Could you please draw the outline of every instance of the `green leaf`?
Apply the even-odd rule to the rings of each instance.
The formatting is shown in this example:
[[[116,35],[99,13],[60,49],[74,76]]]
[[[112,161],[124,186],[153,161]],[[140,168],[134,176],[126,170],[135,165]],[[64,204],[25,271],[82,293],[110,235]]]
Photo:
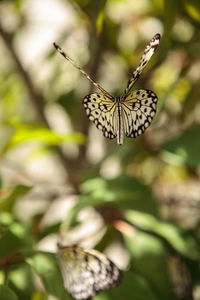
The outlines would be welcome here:
[[[153,212],[151,213],[157,215],[156,205],[155,200],[152,194],[151,188],[147,185],[142,184],[141,182],[133,178],[125,175],[113,180],[105,180],[101,178],[95,178],[86,180],[81,186],[81,190],[83,194],[79,199],[78,203],[73,207],[62,224],[62,228],[69,228],[70,224],[74,222],[75,217],[79,211],[86,207],[91,206],[97,206],[103,204],[110,204],[114,203],[118,209],[126,209],[126,208],[139,210],[144,211]]]
[[[170,41],[171,33],[175,20],[175,18],[177,14],[177,10],[179,2],[180,1],[169,0],[165,0],[164,3],[164,18],[165,36],[168,43],[168,45]]]
[[[38,292],[34,292],[32,296],[31,300],[48,300],[48,298],[49,298],[47,293],[40,291],[36,291]]]
[[[200,22],[200,1],[198,0],[183,0],[183,4],[185,9],[191,18],[198,22]]]
[[[8,256],[11,252],[15,253],[17,249],[17,251],[22,248],[28,248],[33,246],[33,237],[31,233],[28,229],[24,224],[19,222],[15,222],[12,218],[12,214],[7,213],[3,212],[4,213],[0,213],[0,220],[2,225],[4,229],[4,233],[1,235],[0,244],[0,257],[4,257]]]
[[[156,204],[150,186],[144,184],[135,178],[123,175],[113,180],[105,180],[101,178],[96,178],[90,179],[84,182],[81,186],[81,190],[88,196],[92,198],[91,202],[88,200],[91,204],[96,202],[99,203],[103,203],[116,202],[116,205],[120,208],[130,208],[139,210],[144,211],[152,212],[152,214],[157,214]]]
[[[10,253],[16,249],[22,247],[22,241],[11,232],[9,231],[8,231],[1,237],[0,242],[0,257],[3,258],[7,256]]]
[[[130,272],[123,272],[122,282],[117,288],[111,289],[107,291],[99,293],[99,294],[92,299],[97,300],[120,300],[125,299],[144,300],[148,299],[149,300],[156,300],[160,299],[156,297],[147,281],[141,276],[137,274],[134,274]]]
[[[75,124],[75,119],[77,122],[77,108],[78,110],[77,104],[77,100],[76,102],[77,97],[74,91],[75,90],[73,90],[68,92],[60,95],[59,96],[57,100],[57,103],[62,106],[62,108],[66,113],[70,115],[70,117],[73,121]],[[79,106],[79,103],[78,104]]]
[[[14,292],[11,289],[4,285],[0,285],[0,299],[5,300],[16,300],[18,299]]]
[[[159,238],[148,234],[137,229],[133,228],[132,234],[124,235],[124,238],[128,249],[131,255],[133,272],[135,271],[145,278],[152,289],[155,295],[157,295],[158,299],[168,300],[169,299],[173,299],[172,295],[172,290],[168,274],[167,263],[167,256],[165,251],[164,244]],[[147,297],[143,299],[149,299]]]
[[[2,192],[2,181],[1,172],[0,175],[0,189]]]
[[[74,143],[79,144],[84,144],[85,140],[85,139],[84,135],[79,133],[61,134],[47,128],[39,127],[35,127],[30,125],[18,124],[14,123],[16,124],[11,124],[15,129],[15,130],[4,150],[5,151],[16,146],[17,145],[23,142],[31,141],[35,141],[44,143],[50,145],[58,145]]]
[[[28,193],[32,187],[30,187],[23,185],[17,185],[11,192],[7,197],[1,198],[0,199],[0,210],[4,210],[11,211],[14,204],[17,199],[18,198]]]
[[[17,296],[20,300],[23,299],[29,299],[30,295],[33,293],[35,288],[33,278],[33,274],[32,270],[30,266],[24,262],[20,262],[20,263],[12,265],[9,270],[8,277],[8,281],[10,286],[12,286]]]
[[[102,32],[104,19],[105,15],[104,10],[104,6],[99,13],[97,18],[96,25],[97,31],[99,35],[101,32]]]
[[[172,140],[165,143],[162,147],[163,149],[176,154],[178,156],[179,156],[182,161],[187,163],[188,165],[192,167],[196,167],[200,162],[200,154],[199,156],[200,150],[200,126],[197,127],[188,129],[188,130],[178,137]]]
[[[0,224],[0,240],[7,231],[8,230],[6,226],[1,226]]]
[[[156,234],[161,237],[168,242],[171,246],[173,248],[180,253],[185,256],[191,259],[198,260],[200,256],[200,249],[197,243],[193,237],[188,233],[177,226],[170,223],[164,222],[157,219],[153,216],[149,214],[135,211],[127,210],[124,214],[126,220],[141,229]]]
[[[54,254],[46,253],[38,253],[27,259],[27,261],[32,267],[39,276],[41,279],[44,285],[47,292],[55,296],[60,300],[67,300],[67,299],[71,300],[71,297],[69,296],[64,288],[63,283],[62,277]]]

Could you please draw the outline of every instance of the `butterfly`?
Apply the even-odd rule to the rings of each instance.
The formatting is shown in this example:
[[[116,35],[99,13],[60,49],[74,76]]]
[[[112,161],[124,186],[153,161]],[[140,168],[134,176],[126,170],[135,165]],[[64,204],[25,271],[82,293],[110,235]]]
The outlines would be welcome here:
[[[67,290],[72,297],[77,300],[86,299],[93,296],[100,291],[108,289],[115,287],[121,283],[122,273],[114,263],[103,254],[96,250],[92,249],[85,249],[74,246],[69,246],[65,247],[58,244],[58,251],[57,255],[59,264],[61,269],[64,285]]]
[[[151,123],[156,112],[157,101],[158,99],[156,95],[153,91],[145,89],[140,89],[130,92],[131,89],[147,64],[160,42],[160,34],[157,33],[151,40],[147,46],[137,68],[133,72],[132,76],[129,80],[126,88],[122,97],[114,97],[101,87],[98,83],[91,79],[89,75],[76,64],[55,42],[54,46],[58,51],[62,55],[88,79],[95,87],[99,89],[102,93],[93,93],[86,96],[83,101],[84,108],[89,119],[95,124],[97,128],[101,130],[106,138],[112,139],[117,138],[117,142],[119,145],[123,144],[124,133],[128,138],[135,138],[143,133]]]

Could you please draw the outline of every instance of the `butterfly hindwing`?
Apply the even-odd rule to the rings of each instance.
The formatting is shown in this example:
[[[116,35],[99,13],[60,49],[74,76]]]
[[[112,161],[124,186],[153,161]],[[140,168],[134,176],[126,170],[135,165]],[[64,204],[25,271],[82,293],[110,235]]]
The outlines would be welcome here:
[[[121,281],[121,272],[114,263],[101,253],[95,250],[85,249],[73,246],[74,247],[64,247],[59,250],[58,255],[60,265],[65,287],[72,296],[74,298],[77,300],[86,299],[90,297],[95,295],[97,292],[117,286]]]
[[[142,134],[151,123],[155,115],[156,111],[157,101],[158,99],[155,93],[150,90],[141,89],[134,91],[126,96],[126,98],[122,101],[122,105],[124,130],[126,136],[132,138],[134,138]]]
[[[109,98],[99,93],[94,93],[88,95],[84,98],[83,103],[86,113],[88,117],[96,126],[99,129],[103,132],[104,136],[110,139],[111,139],[115,138],[117,134],[116,131],[116,116],[115,118],[116,110],[116,106],[114,102]]]

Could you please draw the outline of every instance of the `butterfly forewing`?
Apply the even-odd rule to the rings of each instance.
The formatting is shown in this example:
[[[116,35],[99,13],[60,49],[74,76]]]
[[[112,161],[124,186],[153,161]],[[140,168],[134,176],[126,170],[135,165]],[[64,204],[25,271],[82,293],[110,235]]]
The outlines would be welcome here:
[[[133,73],[132,77],[129,80],[126,88],[124,94],[127,95],[139,77],[143,70],[146,66],[151,57],[154,53],[156,49],[160,42],[160,34],[156,34],[152,39],[150,42],[146,47],[143,55],[138,66]]]
[[[112,96],[105,90],[96,82],[92,79],[91,78],[86,72],[77,65],[75,61],[66,54],[60,47],[61,46],[59,46],[54,42],[53,44],[57,51],[67,60],[76,68],[90,81],[93,85],[97,88],[107,97],[111,99],[112,99]]]
[[[93,121],[97,128],[101,130],[103,132],[104,136],[110,139],[111,139],[115,138],[117,134],[116,131],[116,105],[114,101],[100,93],[94,93],[89,95],[88,95],[84,98],[83,103],[87,115],[90,120]]]
[[[125,135],[128,137],[134,138],[142,134],[145,130],[151,123],[156,112],[157,98],[157,97],[153,91],[149,90],[148,90],[141,89],[134,91],[126,96],[126,97],[122,102],[122,112],[124,128]]]
[[[59,249],[58,254],[59,263],[60,265],[65,287],[72,296],[76,300],[86,299],[94,295],[98,292],[102,290],[111,288],[117,286],[121,281],[121,272],[114,263],[105,256],[96,250],[84,249],[77,247],[63,247]]]

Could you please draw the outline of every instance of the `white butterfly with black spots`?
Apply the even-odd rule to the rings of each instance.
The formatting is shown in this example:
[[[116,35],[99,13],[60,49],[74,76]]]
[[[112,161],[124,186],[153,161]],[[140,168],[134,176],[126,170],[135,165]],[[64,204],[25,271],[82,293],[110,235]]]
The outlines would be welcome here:
[[[92,249],[85,249],[75,246],[71,246],[65,247],[58,244],[58,251],[57,255],[59,264],[61,269],[64,285],[67,290],[72,297],[77,300],[81,300],[86,299],[93,296],[102,290],[109,289],[115,287],[121,283],[122,273],[114,263],[108,258],[103,254],[96,250]]]
[[[83,103],[87,115],[90,120],[93,121],[97,128],[101,130],[106,138],[113,139],[117,137],[117,143],[122,146],[124,134],[128,137],[135,138],[143,133],[151,123],[156,113],[156,108],[158,99],[156,95],[153,91],[144,89],[139,89],[130,93],[130,91],[133,86],[158,46],[160,41],[160,34],[157,33],[146,47],[143,55],[138,66],[133,73],[133,74],[129,81],[122,97],[113,97],[98,84],[68,56],[66,54],[55,42],[54,44],[55,48],[73,65],[96,87],[103,93],[93,93],[88,95],[84,98]]]

